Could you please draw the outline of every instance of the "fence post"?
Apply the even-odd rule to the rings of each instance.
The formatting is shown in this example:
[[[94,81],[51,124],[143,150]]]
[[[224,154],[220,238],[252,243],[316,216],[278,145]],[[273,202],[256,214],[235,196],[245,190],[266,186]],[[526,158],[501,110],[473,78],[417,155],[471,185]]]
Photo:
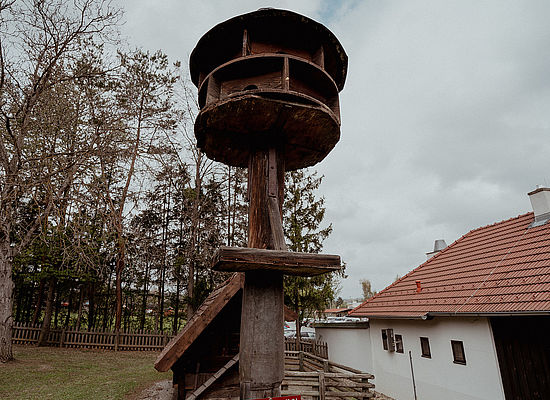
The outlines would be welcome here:
[[[325,376],[323,371],[320,371],[319,374],[319,395],[320,395],[319,399],[321,400],[325,400]]]
[[[63,348],[64,346],[65,336],[65,332],[66,332],[65,328],[63,328],[61,333],[60,340],[60,348]]]
[[[167,335],[168,334],[164,333],[163,340],[163,347],[165,347],[167,343]]]
[[[326,372],[330,372],[329,360],[328,362],[328,360],[324,360],[323,363],[323,371]]]
[[[120,330],[117,330],[115,336],[115,346],[114,350],[117,351],[118,351],[120,336]]]
[[[298,354],[299,367],[299,371],[303,372],[304,370],[304,356],[303,352],[300,351]]]

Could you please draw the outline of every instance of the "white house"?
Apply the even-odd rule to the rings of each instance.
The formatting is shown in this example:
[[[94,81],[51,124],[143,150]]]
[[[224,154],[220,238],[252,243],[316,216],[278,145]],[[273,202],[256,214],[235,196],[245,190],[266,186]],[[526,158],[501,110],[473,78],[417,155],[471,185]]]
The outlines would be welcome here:
[[[550,222],[550,188],[540,188],[528,194],[535,211],[471,231],[415,269],[352,311],[349,316],[369,317],[369,329],[319,327],[317,334],[329,343],[329,356],[336,361],[373,373],[376,390],[399,400],[453,400],[550,399]]]

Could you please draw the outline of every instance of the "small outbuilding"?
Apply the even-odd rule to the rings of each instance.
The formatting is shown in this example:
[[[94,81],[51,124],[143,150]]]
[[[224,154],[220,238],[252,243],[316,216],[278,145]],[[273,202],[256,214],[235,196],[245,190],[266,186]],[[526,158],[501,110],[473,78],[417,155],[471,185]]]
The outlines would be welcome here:
[[[243,274],[237,273],[210,294],[178,335],[172,339],[159,356],[154,366],[158,371],[165,372],[172,368],[173,374],[173,382],[178,394],[177,399],[239,399],[239,379],[238,362],[241,307],[244,278]]]
[[[169,342],[157,359],[154,367],[162,373],[172,369],[174,387],[177,392],[177,399],[239,399],[239,353],[242,295],[244,282],[244,274],[236,273],[210,294],[179,334]],[[295,320],[296,314],[285,306],[284,311],[285,321]]]

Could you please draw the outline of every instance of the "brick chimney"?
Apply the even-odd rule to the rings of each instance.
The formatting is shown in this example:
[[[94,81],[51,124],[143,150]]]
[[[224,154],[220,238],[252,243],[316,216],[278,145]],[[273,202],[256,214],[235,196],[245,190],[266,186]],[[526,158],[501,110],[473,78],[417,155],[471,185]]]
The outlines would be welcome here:
[[[534,212],[535,220],[531,227],[543,225],[550,220],[550,188],[538,186],[534,191],[528,193],[531,204]]]

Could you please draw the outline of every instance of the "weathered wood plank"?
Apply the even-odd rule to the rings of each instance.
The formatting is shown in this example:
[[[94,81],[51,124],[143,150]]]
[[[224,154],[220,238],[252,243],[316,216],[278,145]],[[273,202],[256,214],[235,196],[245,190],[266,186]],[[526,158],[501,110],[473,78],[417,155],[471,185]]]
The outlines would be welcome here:
[[[240,275],[235,275],[226,286],[211,294],[212,297],[208,307],[200,307],[194,317],[184,328],[164,349],[157,359],[155,367],[158,371],[165,372],[172,366],[183,353],[195,340],[199,335],[212,321],[222,308],[226,305],[236,292],[242,288],[243,284],[243,277]]]
[[[219,248],[214,256],[212,269],[219,271],[239,271],[239,272],[262,269],[267,270],[279,271],[285,274],[300,276],[309,276],[318,275],[339,270],[341,266],[340,256],[336,255],[303,253],[261,249],[230,247],[223,246]]]

